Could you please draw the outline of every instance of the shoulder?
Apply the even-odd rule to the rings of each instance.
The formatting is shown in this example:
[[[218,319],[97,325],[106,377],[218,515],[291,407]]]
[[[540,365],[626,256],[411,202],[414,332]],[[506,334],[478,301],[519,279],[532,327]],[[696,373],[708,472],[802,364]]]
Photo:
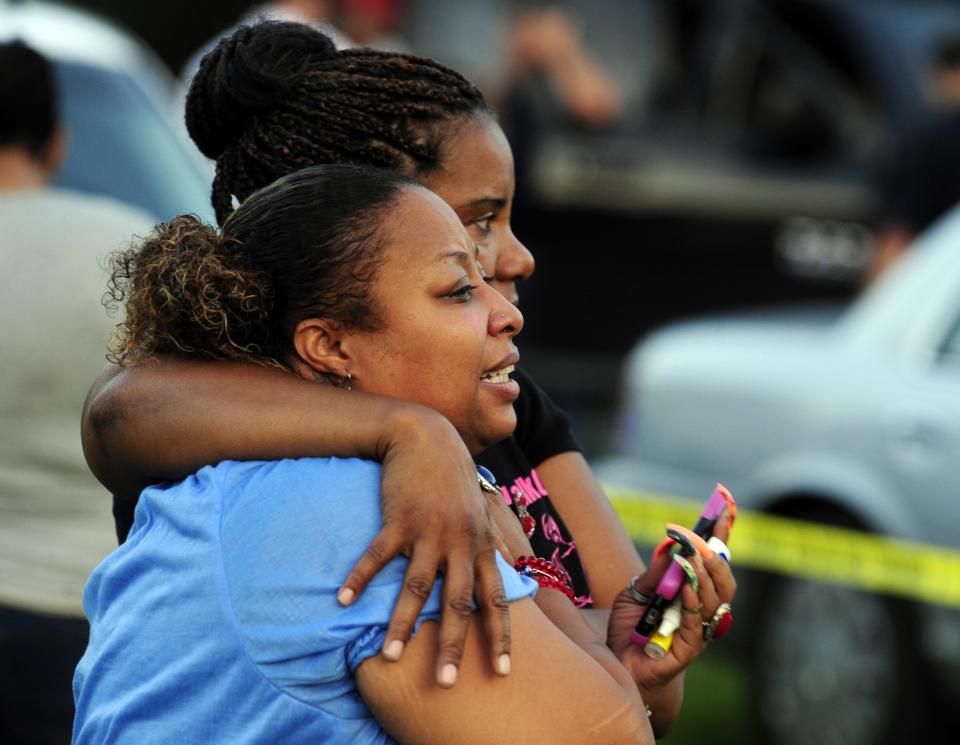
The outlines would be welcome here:
[[[105,253],[138,236],[147,234],[157,222],[154,217],[135,207],[110,198],[57,188],[46,188],[5,194],[0,198],[0,215],[5,231],[27,232],[38,244],[46,237],[62,237],[57,243],[65,252],[67,248],[76,253],[77,244],[90,245],[99,254]]]
[[[224,495],[224,526],[231,531],[250,530],[262,537],[257,540],[271,540],[265,536],[266,527],[281,528],[286,525],[328,534],[349,528],[350,534],[375,534],[380,522],[379,498],[380,464],[358,459],[322,458],[304,458],[272,461],[235,462],[230,460],[220,464],[217,469]]]
[[[34,204],[41,209],[57,208],[71,215],[81,216],[93,222],[99,222],[108,225],[134,226],[140,228],[153,225],[156,221],[154,217],[145,211],[132,205],[107,196],[91,194],[70,189],[51,187],[29,192],[23,192],[21,196],[25,204]]]

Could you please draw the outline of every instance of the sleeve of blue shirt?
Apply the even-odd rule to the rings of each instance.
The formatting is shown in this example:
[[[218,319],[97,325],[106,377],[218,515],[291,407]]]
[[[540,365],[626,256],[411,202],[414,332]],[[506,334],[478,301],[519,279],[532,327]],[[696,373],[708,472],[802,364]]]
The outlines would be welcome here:
[[[352,675],[363,660],[379,652],[403,579],[408,560],[399,556],[388,564],[349,608],[340,607],[335,596],[345,577],[381,527],[379,464],[353,459],[304,459],[259,463],[237,463],[224,470],[221,545],[228,600],[247,651],[264,675],[275,685],[299,699],[342,716],[352,716],[352,707],[361,706]],[[536,584],[527,577],[521,577],[497,554],[506,596],[510,601],[534,595]],[[441,605],[439,580],[422,609],[418,622],[439,618]]]

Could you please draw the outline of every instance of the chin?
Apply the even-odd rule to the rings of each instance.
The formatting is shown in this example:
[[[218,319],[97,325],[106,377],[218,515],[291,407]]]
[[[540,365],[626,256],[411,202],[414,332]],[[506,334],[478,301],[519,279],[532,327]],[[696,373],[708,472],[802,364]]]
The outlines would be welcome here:
[[[505,417],[501,420],[489,422],[488,426],[483,427],[483,431],[475,431],[475,438],[480,444],[480,452],[511,436],[515,430],[516,424],[516,417],[511,406],[510,416]]]

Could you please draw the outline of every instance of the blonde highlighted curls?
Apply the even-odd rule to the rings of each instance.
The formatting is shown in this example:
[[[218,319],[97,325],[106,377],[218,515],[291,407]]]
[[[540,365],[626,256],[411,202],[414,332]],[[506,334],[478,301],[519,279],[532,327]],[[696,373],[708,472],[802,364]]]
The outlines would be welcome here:
[[[108,306],[125,305],[126,317],[111,342],[108,359],[120,365],[132,366],[155,354],[187,355],[217,360],[237,360],[286,368],[284,344],[271,342],[277,338],[272,323],[275,291],[270,277],[253,267],[239,242],[224,236],[192,215],[184,215],[158,226],[141,244],[115,254],[111,259],[111,275],[105,300]]]

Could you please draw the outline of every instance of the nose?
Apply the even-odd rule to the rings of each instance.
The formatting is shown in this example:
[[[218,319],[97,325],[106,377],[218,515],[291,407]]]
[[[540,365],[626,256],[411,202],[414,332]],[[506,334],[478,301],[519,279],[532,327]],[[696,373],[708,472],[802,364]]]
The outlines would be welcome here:
[[[498,255],[494,269],[495,278],[500,284],[511,286],[519,280],[530,278],[535,268],[535,261],[533,256],[523,243],[518,240],[511,230],[508,239]],[[507,293],[507,297],[515,296],[515,292]]]
[[[491,290],[492,305],[489,317],[488,330],[491,336],[506,335],[512,338],[522,330],[524,322],[522,314],[516,306],[508,301],[497,291]]]

